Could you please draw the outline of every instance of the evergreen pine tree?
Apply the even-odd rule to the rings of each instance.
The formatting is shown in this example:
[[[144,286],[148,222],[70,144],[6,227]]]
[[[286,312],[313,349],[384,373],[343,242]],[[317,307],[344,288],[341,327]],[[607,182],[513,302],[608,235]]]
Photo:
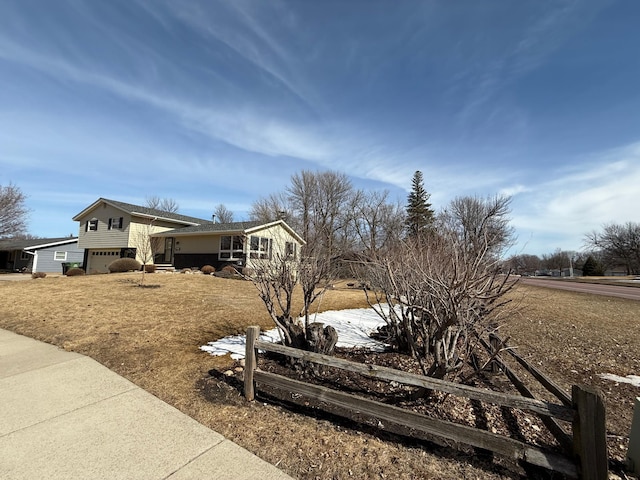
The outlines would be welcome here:
[[[406,209],[406,218],[405,225],[409,236],[413,236],[428,230],[433,225],[434,219],[434,212],[431,208],[431,203],[428,202],[430,194],[426,192],[423,182],[423,175],[421,171],[415,171],[412,181],[412,189],[408,196],[408,203]]]
[[[604,274],[603,270],[602,265],[597,262],[593,256],[589,255],[584,264],[582,269],[583,271],[583,276],[601,276]]]

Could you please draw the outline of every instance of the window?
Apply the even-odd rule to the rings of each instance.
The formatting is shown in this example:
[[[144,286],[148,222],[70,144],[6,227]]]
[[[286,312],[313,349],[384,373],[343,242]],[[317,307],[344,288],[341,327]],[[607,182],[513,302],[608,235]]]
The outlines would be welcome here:
[[[92,219],[86,222],[86,224],[85,231],[97,231],[98,227],[98,220],[96,219]]]
[[[25,251],[21,251],[20,258],[20,260],[28,260],[30,257],[29,253],[28,253]]]
[[[243,251],[243,244],[241,236],[222,235],[220,241],[219,259],[230,260],[237,260],[242,259]]]
[[[288,259],[295,260],[297,255],[297,245],[293,242],[286,242],[285,245],[285,257]]]
[[[123,221],[123,217],[116,217],[112,218],[109,218],[108,223],[108,230],[118,229],[122,229]]]
[[[269,238],[260,237],[256,236],[250,236],[250,258],[255,259],[266,259],[270,258],[271,254],[271,242]]]
[[[65,251],[54,251],[54,260],[57,261],[66,261],[67,259],[67,252]]]
[[[136,257],[136,253],[137,249],[135,248],[121,248],[120,253],[120,258],[131,258],[135,259]]]

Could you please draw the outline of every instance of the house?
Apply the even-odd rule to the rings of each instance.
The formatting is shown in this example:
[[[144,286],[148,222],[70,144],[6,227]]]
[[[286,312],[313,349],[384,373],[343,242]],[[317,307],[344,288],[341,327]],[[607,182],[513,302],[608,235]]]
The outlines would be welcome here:
[[[165,267],[184,268],[200,268],[207,264],[218,268],[230,264],[243,268],[250,267],[251,261],[257,258],[270,258],[277,253],[295,256],[305,241],[282,220],[264,224],[257,222],[212,223],[212,221],[101,198],[72,218],[79,223],[79,246],[85,249],[84,263],[87,273],[106,273],[110,263],[118,258],[126,257],[135,258],[142,263],[154,263]]]
[[[60,238],[14,239],[8,239],[0,241],[0,269],[8,271],[42,272],[47,273],[63,273],[67,265],[71,263],[82,264],[85,251],[78,246],[78,237],[65,237]]]
[[[300,247],[306,243],[283,219],[268,223],[254,222],[215,223],[211,222],[155,234],[152,237],[164,239],[162,261],[170,263],[177,268],[200,267],[207,264],[219,269],[226,265],[232,265],[238,268],[251,270],[255,266],[256,260],[261,260],[287,257],[295,259],[299,255]]]
[[[103,198],[100,198],[72,218],[80,223],[79,230],[78,245],[85,250],[83,263],[87,273],[107,273],[109,264],[115,260],[124,257],[135,258],[142,263],[153,263],[153,258],[143,258],[146,252],[150,250],[149,239],[149,234],[197,225],[208,221],[197,218]]]

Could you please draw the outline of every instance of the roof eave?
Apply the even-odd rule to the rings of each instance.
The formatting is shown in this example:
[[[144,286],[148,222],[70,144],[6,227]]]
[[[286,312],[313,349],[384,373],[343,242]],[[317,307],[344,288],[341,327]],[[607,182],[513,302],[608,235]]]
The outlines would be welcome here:
[[[22,248],[24,251],[37,249],[46,248],[53,246],[61,245],[75,242],[79,241],[77,237],[76,237],[65,240],[56,242],[52,242],[47,244],[42,244],[34,245]]]

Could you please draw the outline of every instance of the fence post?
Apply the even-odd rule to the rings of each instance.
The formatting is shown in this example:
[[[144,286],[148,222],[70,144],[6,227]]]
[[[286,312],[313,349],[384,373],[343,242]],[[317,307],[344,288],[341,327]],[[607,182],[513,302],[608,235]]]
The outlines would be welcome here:
[[[254,371],[256,367],[256,357],[255,342],[259,335],[260,329],[258,326],[251,326],[247,328],[246,341],[245,362],[244,379],[244,393],[246,400],[253,401],[255,397],[254,376]]]
[[[491,355],[495,357],[498,353],[501,347],[500,342],[501,344],[499,337],[494,333],[489,333],[489,337],[491,348]],[[494,358],[491,362],[491,373],[500,373],[500,367],[498,361]]]
[[[581,478],[588,480],[608,480],[608,457],[606,439],[605,410],[603,398],[595,389],[586,386],[572,385],[572,403],[577,412],[576,417],[573,422],[573,430],[574,452],[578,457],[581,469]]]
[[[627,461],[629,470],[637,474],[640,474],[640,396],[635,399],[631,428],[629,436],[629,443],[627,457]]]

